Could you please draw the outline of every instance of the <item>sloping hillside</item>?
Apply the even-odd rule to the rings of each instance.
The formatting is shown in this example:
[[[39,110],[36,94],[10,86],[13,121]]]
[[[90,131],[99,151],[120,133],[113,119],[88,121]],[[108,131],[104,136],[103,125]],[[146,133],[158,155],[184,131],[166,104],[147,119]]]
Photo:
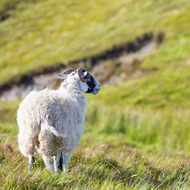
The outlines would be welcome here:
[[[0,41],[0,85],[6,83],[10,80],[19,80],[20,76],[30,74],[30,72],[44,68],[52,65],[56,68],[56,64],[61,63],[67,64],[69,62],[97,54],[115,45],[121,44],[134,39],[144,33],[152,32],[156,34],[160,31],[164,32],[166,37],[166,43],[161,49],[153,54],[155,60],[152,60],[152,55],[146,62],[146,67],[159,67],[164,66],[172,61],[187,61],[189,55],[187,50],[188,38],[188,24],[189,16],[188,9],[189,5],[188,1],[157,1],[159,2],[141,0],[132,2],[127,0],[119,2],[117,1],[65,1],[58,0],[36,1],[16,1],[15,5],[10,6],[8,0],[2,1],[4,9],[2,10],[10,16],[0,22],[0,32],[1,36]],[[175,67],[173,62],[172,67]]]
[[[124,188],[133,189],[189,189],[190,180],[189,167],[190,140],[189,136],[190,122],[189,100],[190,88],[190,27],[189,23],[190,17],[190,2],[186,0],[168,0],[160,1],[140,0],[136,1],[126,0],[101,0],[91,1],[75,0],[71,1],[61,0],[17,0],[13,1],[4,0],[0,2],[0,88],[2,92],[5,86],[9,87],[14,84],[19,84],[39,74],[50,73],[60,68],[84,66],[92,71],[94,75],[102,81],[101,91],[97,96],[87,95],[89,104],[86,114],[86,123],[85,130],[79,145],[79,150],[74,153],[71,160],[70,173],[66,175],[62,174],[58,176],[45,171],[41,158],[37,158],[36,167],[29,176],[27,172],[27,160],[19,153],[16,140],[18,131],[16,121],[16,112],[21,99],[10,102],[0,102],[0,183],[6,189],[14,188],[19,189],[23,188],[30,189],[61,189],[65,188],[74,189],[120,189]],[[154,44],[154,48],[145,56],[134,49],[132,56],[126,49],[131,44],[136,44],[144,35],[148,35]],[[106,57],[118,49],[121,50],[119,55]],[[122,78],[122,82],[114,80],[113,79]]]

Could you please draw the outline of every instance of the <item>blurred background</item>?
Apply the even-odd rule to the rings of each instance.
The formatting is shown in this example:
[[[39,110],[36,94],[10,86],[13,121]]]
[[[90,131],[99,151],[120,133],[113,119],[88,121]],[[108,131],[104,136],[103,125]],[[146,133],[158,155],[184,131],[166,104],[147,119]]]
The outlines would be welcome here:
[[[79,144],[81,150],[91,147],[107,146],[105,152],[121,153],[121,151],[130,153],[134,151],[141,155],[150,153],[155,155],[155,162],[162,152],[168,159],[179,159],[188,158],[190,151],[190,22],[190,0],[140,0],[136,1],[130,0],[87,0],[0,0],[0,132],[3,138],[0,140],[1,146],[6,142],[2,139],[12,138],[17,150],[17,144],[16,140],[18,129],[16,122],[16,112],[21,101],[32,89],[40,90],[47,87],[55,89],[60,85],[55,76],[65,69],[82,67],[88,70],[101,84],[101,90],[97,96],[86,95],[89,103],[86,114],[86,124],[84,134]]]

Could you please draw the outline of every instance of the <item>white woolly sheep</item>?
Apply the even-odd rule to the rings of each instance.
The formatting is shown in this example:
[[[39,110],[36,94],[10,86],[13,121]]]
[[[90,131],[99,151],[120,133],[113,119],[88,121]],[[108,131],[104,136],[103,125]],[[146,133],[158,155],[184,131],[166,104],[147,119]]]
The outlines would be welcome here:
[[[86,106],[86,99],[83,93],[87,93],[98,94],[100,87],[99,83],[91,76],[89,72],[81,68],[77,69],[68,69],[56,77],[64,80],[58,90],[50,90],[46,89],[41,91],[34,91],[30,92],[20,105],[17,114],[17,122],[19,127],[18,142],[20,151],[25,157],[29,157],[29,171],[35,162],[34,155],[36,151],[41,154],[45,164],[53,173],[54,169],[56,172],[61,171],[67,172],[72,152],[76,148],[84,129],[85,117],[84,113]],[[54,160],[54,166],[52,160],[52,155]],[[62,155],[64,155],[64,160],[62,156]]]

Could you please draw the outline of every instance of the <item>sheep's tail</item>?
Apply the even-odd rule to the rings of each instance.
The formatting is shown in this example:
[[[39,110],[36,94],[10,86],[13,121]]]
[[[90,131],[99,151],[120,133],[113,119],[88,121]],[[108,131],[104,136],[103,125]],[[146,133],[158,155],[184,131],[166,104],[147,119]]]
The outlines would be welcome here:
[[[41,124],[41,128],[42,130],[46,130],[50,131],[56,136],[60,138],[64,138],[62,139],[67,138],[67,135],[60,133],[52,126],[51,126],[46,122],[48,121],[42,121]]]
[[[75,149],[70,147],[67,145],[67,142],[68,136],[64,134],[58,132],[53,126],[49,125],[47,121],[42,121],[41,124],[41,129],[43,130],[47,130],[52,132],[56,137],[60,138],[64,141],[65,147],[64,145],[64,150],[70,151]]]

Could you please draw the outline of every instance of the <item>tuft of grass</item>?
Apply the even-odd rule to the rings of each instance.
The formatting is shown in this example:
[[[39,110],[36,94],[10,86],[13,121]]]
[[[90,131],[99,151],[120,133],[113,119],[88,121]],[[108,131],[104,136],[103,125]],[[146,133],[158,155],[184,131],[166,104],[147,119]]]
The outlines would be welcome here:
[[[86,122],[85,136],[83,142],[89,144],[92,140],[92,136],[96,143],[98,144],[103,142],[107,144],[116,148],[121,151],[123,146],[125,145],[130,147],[134,143],[137,149],[140,151],[152,150],[159,151],[163,148],[167,149],[169,156],[171,153],[171,156],[180,151],[183,151],[187,154],[189,154],[190,145],[189,136],[189,131],[190,125],[189,114],[190,114],[188,109],[180,109],[176,110],[170,109],[164,109],[142,108],[127,106],[119,104],[119,106],[115,104],[110,105],[106,105],[99,102],[97,107],[97,102],[91,103],[86,114],[87,121]],[[91,122],[90,123],[89,118],[94,118],[92,117],[96,118],[95,121]],[[97,137],[99,140],[95,140]],[[118,143],[118,138],[120,139]]]
[[[0,181],[3,189],[77,189],[121,189],[125,188],[129,189],[148,188],[168,189],[189,188],[189,162],[186,158],[178,160],[165,159],[163,155],[157,162],[154,156],[149,154],[149,155],[140,154],[135,151],[129,152],[123,152],[120,154],[105,153],[106,148],[101,149],[101,147],[87,149],[85,150],[75,151],[71,159],[71,162],[68,174],[52,174],[45,169],[41,158],[37,157],[35,166],[29,175],[27,169],[27,164],[28,160],[23,157],[18,150],[14,139],[5,139],[0,141],[0,148],[1,152],[0,159]]]

